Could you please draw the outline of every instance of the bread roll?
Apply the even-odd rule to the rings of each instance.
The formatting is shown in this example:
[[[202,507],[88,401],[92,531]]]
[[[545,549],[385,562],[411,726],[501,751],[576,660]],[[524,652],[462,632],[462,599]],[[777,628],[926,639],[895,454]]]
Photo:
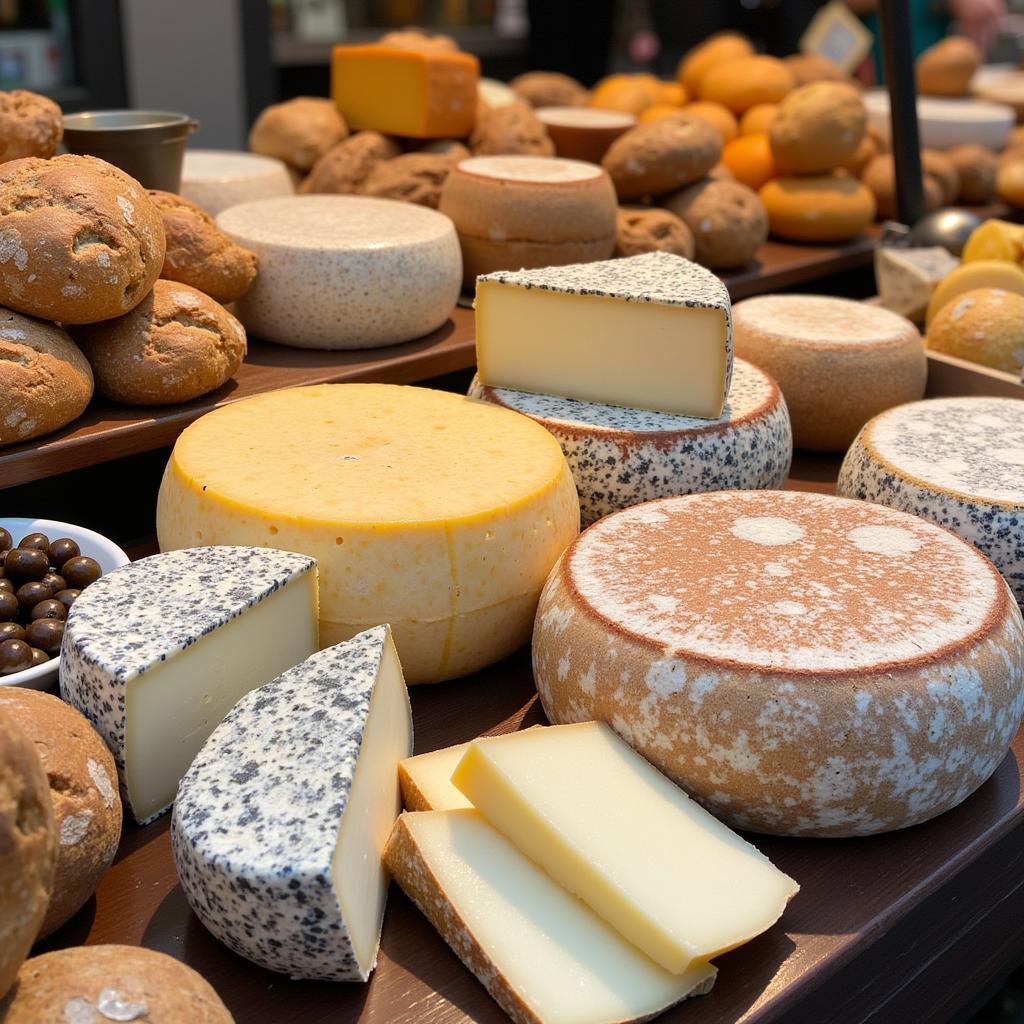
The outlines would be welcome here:
[[[374,131],[361,131],[340,142],[319,158],[298,189],[300,193],[352,194],[360,191],[363,184],[379,163],[398,156],[402,151],[395,141]]]
[[[373,169],[363,184],[361,192],[366,195],[409,202],[437,209],[443,184],[452,168],[458,161],[458,157],[434,153],[417,152],[401,155],[391,160],[379,162]]]
[[[665,198],[662,204],[686,223],[695,238],[695,259],[701,264],[715,270],[741,267],[750,262],[768,236],[768,221],[765,209],[755,192],[741,183],[730,180],[705,179]]]
[[[944,153],[929,149],[922,149],[921,156],[923,173],[936,181],[942,193],[942,205],[949,205],[955,202],[960,190],[959,175],[954,164]]]
[[[520,98],[534,108],[554,106],[586,106],[590,92],[580,83],[567,75],[558,72],[540,71],[530,71],[517,76],[510,81],[510,86]]]
[[[348,135],[348,128],[332,100],[319,97],[298,97],[267,107],[256,119],[249,134],[249,147],[254,152],[278,158],[297,171],[309,171],[319,158]]]
[[[977,46],[968,39],[958,36],[949,36],[921,53],[916,62],[917,91],[922,95],[958,97],[968,94],[971,79],[981,63],[982,56]]]
[[[959,181],[959,190],[955,201],[970,205],[985,205],[991,203],[995,197],[998,162],[996,154],[987,148],[977,144],[967,143],[947,149],[943,154],[956,170]]]
[[[695,253],[695,241],[692,233],[683,220],[669,210],[656,207],[626,206],[619,209],[618,213],[615,257],[627,257],[655,251],[664,251],[692,260]]]
[[[851,158],[865,135],[867,119],[866,110],[858,90],[844,83],[826,81],[813,83],[797,88],[782,100],[768,130],[774,160],[780,168],[793,173],[816,174],[832,170]]]
[[[476,155],[491,155],[514,154],[541,156],[555,156],[555,147],[545,127],[527,104],[515,104],[507,106],[489,109],[479,116],[469,139],[470,150]]]
[[[60,107],[49,98],[29,91],[19,89],[8,92],[0,92],[0,162],[27,157],[49,158],[55,154],[63,135],[63,119]]]

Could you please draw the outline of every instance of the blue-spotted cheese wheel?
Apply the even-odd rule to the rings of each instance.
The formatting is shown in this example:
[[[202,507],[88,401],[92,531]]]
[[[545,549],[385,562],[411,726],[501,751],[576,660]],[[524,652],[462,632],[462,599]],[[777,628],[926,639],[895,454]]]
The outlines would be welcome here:
[[[986,554],[1002,572],[1018,602],[1024,604],[1024,400],[996,398],[966,397],[927,400],[900,406],[874,417],[860,432],[843,461],[836,490],[841,495],[879,503],[917,515],[952,530]]]
[[[375,964],[387,889],[381,854],[400,809],[398,762],[412,753],[412,722],[408,694],[388,626],[379,626],[320,652],[243,698],[212,734],[181,783],[172,820],[172,850],[186,900],[205,926],[232,950],[262,966],[299,980],[366,981]]]
[[[727,402],[719,419],[711,420],[593,403],[574,399],[485,386],[475,376],[468,395],[526,414],[546,428],[559,441],[573,474],[580,498],[581,520],[584,526],[620,509],[657,498],[714,490],[781,488],[788,475],[793,451],[792,435],[786,403],[774,379],[750,363],[736,359]]]

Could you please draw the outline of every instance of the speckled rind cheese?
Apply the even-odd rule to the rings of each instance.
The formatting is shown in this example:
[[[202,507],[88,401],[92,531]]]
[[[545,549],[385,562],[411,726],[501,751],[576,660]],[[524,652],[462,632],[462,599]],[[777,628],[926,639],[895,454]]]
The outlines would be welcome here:
[[[301,980],[365,981],[375,964],[387,886],[380,859],[391,827],[400,810],[397,762],[412,752],[411,709],[387,626],[380,626],[316,654],[241,700],[212,734],[181,782],[172,821],[172,847],[176,867],[187,901],[205,926],[231,949],[262,966]],[[372,771],[361,786],[364,764]],[[369,836],[361,822],[370,820]]]
[[[222,213],[216,222],[234,241],[258,255],[259,274],[252,288],[236,304],[235,313],[253,335],[293,347],[321,349],[373,348],[407,341],[428,334],[445,323],[455,305],[461,288],[462,266],[459,244],[452,221],[431,209],[391,200],[351,196],[306,195],[264,200],[235,206]]]
[[[228,207],[256,200],[291,195],[295,192],[293,182],[285,163],[274,158],[256,154],[224,150],[187,150],[183,162],[181,194],[215,217]]]
[[[317,649],[316,566],[310,557],[289,552],[240,547],[189,548],[145,558],[104,575],[82,593],[67,618],[60,662],[61,696],[90,720],[114,755],[127,808],[143,824],[168,809],[179,781],[204,740],[238,698]]]
[[[578,532],[579,505],[571,473],[556,440],[539,425],[516,413],[450,393],[389,385],[344,384],[279,391],[234,403],[200,418],[180,435],[161,484],[157,513],[159,543],[165,549],[212,543],[249,543],[302,551],[316,558],[320,574],[321,644],[333,644],[381,622],[390,622],[408,682],[433,682],[470,673],[512,653],[529,640],[537,599],[551,566]]]
[[[730,825],[762,832],[810,836],[867,835],[924,821],[958,804],[986,780],[1002,759],[1024,713],[1024,620],[1006,585],[991,562],[958,537],[924,520],[877,505],[809,493],[750,491],[669,498],[624,510],[593,525],[569,548],[548,579],[538,610],[533,645],[534,674],[544,708],[552,723],[601,720]]]
[[[927,400],[898,407],[873,418],[862,430],[846,455],[839,475],[838,494],[863,499],[905,511],[950,529],[982,551],[1002,573],[1019,603],[1024,605],[1024,401],[998,398],[966,397]]]
[[[777,385],[767,374],[743,360],[735,360],[730,391],[720,419],[711,421],[506,389],[485,387],[474,377],[468,394],[532,417],[553,434],[560,443],[576,482],[584,527],[613,511],[657,498],[713,490],[780,488],[787,479],[792,457],[792,434],[784,399]]]

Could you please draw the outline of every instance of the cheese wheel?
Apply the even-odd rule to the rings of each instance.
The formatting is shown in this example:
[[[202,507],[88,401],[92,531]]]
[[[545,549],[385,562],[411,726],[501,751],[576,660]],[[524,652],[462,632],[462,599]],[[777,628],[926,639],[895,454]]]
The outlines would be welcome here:
[[[291,195],[295,190],[292,178],[283,162],[275,158],[250,153],[221,150],[187,150],[184,158],[180,193],[214,217],[228,207],[253,200]]]
[[[880,414],[865,425],[846,455],[839,475],[838,493],[901,509],[950,529],[981,550],[1000,569],[1019,603],[1024,602],[1024,401],[983,397],[937,399],[907,404]]]
[[[390,623],[408,682],[432,682],[468,674],[509,654],[528,641],[538,594],[550,567],[578,531],[579,507],[571,472],[555,439],[536,423],[509,411],[445,392],[389,385],[345,384],[277,391],[235,403],[201,417],[180,435],[166,470],[157,503],[158,537],[163,550],[201,544],[253,544],[306,553],[317,560],[320,576],[320,644],[327,647],[380,623]]]
[[[559,157],[599,163],[612,142],[637,124],[636,116],[627,112],[583,107],[568,106],[540,108],[536,111],[536,116],[544,125]]]
[[[587,525],[614,511],[652,499],[701,491],[782,487],[788,475],[792,453],[792,437],[786,405],[778,386],[767,374],[745,361],[736,359],[726,405],[717,421],[620,407],[482,385],[475,377],[468,394],[530,416],[553,434],[561,446],[572,471],[580,498],[582,524]]]
[[[534,673],[544,710],[553,723],[600,720],[730,825],[767,833],[825,837],[873,834],[922,822],[960,803],[989,777],[1005,755],[1024,713],[1024,618],[993,564],[954,534],[916,517],[874,504],[809,493],[738,491],[669,498],[623,510],[593,525],[571,546],[552,572],[541,598],[533,643]]]
[[[474,157],[460,162],[448,176],[443,187],[439,209],[455,223],[462,249],[464,283],[470,287],[477,276],[501,270],[517,270],[609,259],[615,249],[617,197],[608,174],[601,167],[582,161],[514,155]]]
[[[1024,377],[1024,295],[998,288],[979,288],[960,295],[943,306],[934,316],[928,326],[926,344],[930,351],[942,352],[1020,377]]]
[[[374,348],[408,341],[428,334],[446,322],[458,298],[462,270],[458,239],[449,219],[425,207],[384,199],[339,195],[304,195],[247,203],[224,212],[217,220],[218,226],[240,245],[258,255],[259,273],[252,287],[234,306],[237,316],[252,334],[278,343],[303,348],[328,349]]]
[[[752,297],[733,306],[735,353],[761,367],[778,381],[786,400],[793,428],[795,447],[823,451],[844,451],[864,423],[884,409],[923,397],[927,373],[927,361],[921,336],[911,322],[888,310],[841,298],[789,294]]]
[[[847,241],[863,232],[875,218],[876,206],[873,194],[866,185],[849,176],[825,174],[803,177],[780,177],[766,183],[758,193],[767,211],[771,234],[781,239],[798,242],[827,243]]]
[[[929,325],[938,312],[945,306],[966,293],[984,289],[996,289],[1024,296],[1024,270],[1017,264],[1001,259],[985,258],[963,263],[949,272],[938,284],[932,294],[926,310],[925,321]]]

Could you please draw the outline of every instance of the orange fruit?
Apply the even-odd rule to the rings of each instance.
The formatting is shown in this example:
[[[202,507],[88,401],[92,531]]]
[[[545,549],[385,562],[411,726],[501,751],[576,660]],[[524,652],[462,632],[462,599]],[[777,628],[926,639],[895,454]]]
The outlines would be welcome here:
[[[722,162],[736,180],[756,191],[779,173],[774,161],[768,136],[764,131],[739,136],[723,148]]]
[[[659,81],[657,91],[657,103],[671,105],[680,107],[687,102],[688,96],[684,87],[678,82]]]
[[[678,106],[660,102],[651,105],[643,110],[640,114],[638,118],[639,123],[648,123],[684,113],[684,109]]]
[[[738,134],[738,123],[731,111],[722,104],[705,101],[697,101],[685,105],[681,111],[702,119],[716,128],[721,136],[724,145],[736,138]]]
[[[738,33],[724,32],[712,36],[686,53],[678,65],[677,76],[690,95],[696,95],[702,76],[716,64],[729,59],[751,55],[755,51],[748,39]]]
[[[767,55],[756,55],[729,60],[715,64],[700,80],[699,99],[720,102],[737,114],[741,114],[753,106],[763,103],[778,103],[797,86],[795,77],[788,67],[781,61]]]
[[[589,106],[602,109],[623,111],[636,115],[656,101],[656,93],[657,79],[649,75],[633,75],[615,74],[600,80],[593,89],[589,101]]]
[[[739,130],[741,135],[768,131],[778,109],[778,104],[772,103],[759,103],[747,110],[740,119]]]

